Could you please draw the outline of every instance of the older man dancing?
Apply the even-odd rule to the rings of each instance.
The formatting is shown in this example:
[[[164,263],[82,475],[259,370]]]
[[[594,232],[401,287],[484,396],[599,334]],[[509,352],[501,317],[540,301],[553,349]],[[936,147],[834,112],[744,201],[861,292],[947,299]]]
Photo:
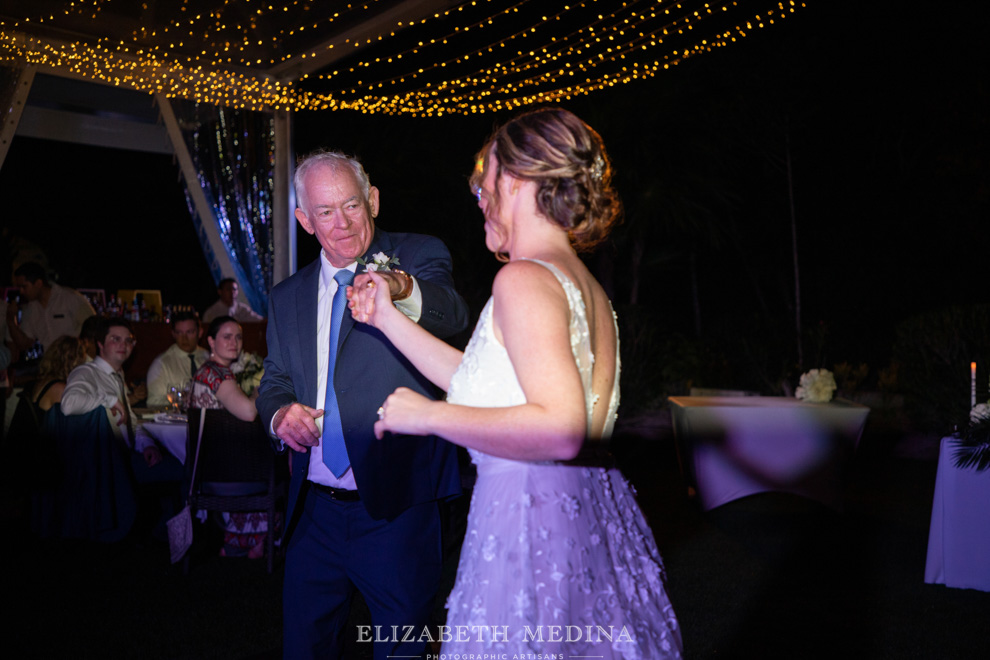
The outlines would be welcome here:
[[[268,357],[256,407],[280,446],[292,449],[292,471],[286,527],[286,566],[284,586],[284,658],[340,658],[349,603],[356,588],[368,604],[374,625],[385,631],[415,629],[418,635],[428,623],[441,570],[439,500],[459,494],[459,477],[454,448],[438,438],[391,435],[376,441],[373,428],[381,403],[399,385],[433,396],[432,387],[376,329],[355,323],[346,308],[346,287],[371,285],[359,262],[387,262],[403,269],[382,270],[393,300],[405,314],[438,337],[447,337],[467,327],[467,306],[453,288],[450,254],[440,240],[422,235],[386,232],[375,227],[380,197],[360,163],[339,153],[321,152],[307,157],[296,170],[297,220],[322,246],[320,258],[273,289],[268,320]],[[375,659],[423,654],[425,642],[404,643],[391,633],[375,643]]]

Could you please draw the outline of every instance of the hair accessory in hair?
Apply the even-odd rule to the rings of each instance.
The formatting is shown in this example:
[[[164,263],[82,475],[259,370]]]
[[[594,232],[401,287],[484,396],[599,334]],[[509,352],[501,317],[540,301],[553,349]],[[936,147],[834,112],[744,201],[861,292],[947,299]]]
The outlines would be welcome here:
[[[604,171],[605,165],[604,159],[600,153],[595,156],[595,157],[590,168],[591,175],[595,183],[601,183]]]

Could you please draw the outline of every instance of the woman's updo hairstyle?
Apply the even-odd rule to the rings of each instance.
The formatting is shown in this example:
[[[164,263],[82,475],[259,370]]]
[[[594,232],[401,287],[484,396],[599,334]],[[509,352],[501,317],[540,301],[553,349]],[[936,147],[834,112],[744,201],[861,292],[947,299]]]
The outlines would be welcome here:
[[[494,152],[498,165],[496,180],[505,172],[518,179],[533,181],[538,184],[536,196],[537,209],[544,217],[567,230],[572,246],[578,251],[588,251],[604,240],[621,214],[621,203],[611,183],[612,167],[601,138],[595,131],[572,113],[558,108],[544,108],[521,114],[497,130],[476,157],[481,166],[471,177],[473,189],[479,189],[489,165],[488,154]]]

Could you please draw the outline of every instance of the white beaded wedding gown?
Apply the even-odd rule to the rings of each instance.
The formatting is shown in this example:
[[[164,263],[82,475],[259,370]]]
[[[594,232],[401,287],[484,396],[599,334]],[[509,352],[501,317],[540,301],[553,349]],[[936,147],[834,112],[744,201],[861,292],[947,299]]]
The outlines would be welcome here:
[[[649,658],[680,658],[681,634],[664,586],[664,572],[657,546],[627,482],[616,469],[508,460],[469,450],[478,472],[455,584],[447,600],[448,616],[442,653],[449,658],[457,654],[507,653],[507,657],[542,657]],[[490,298],[451,382],[447,400],[451,403],[480,407],[504,407],[526,403],[506,350],[494,336]],[[567,296],[571,310],[570,331],[572,351],[583,380],[590,426],[596,399],[591,387],[593,357],[584,302],[578,288],[554,265],[537,261],[555,274]],[[610,400],[604,438],[610,436],[618,408],[618,354],[615,384]]]

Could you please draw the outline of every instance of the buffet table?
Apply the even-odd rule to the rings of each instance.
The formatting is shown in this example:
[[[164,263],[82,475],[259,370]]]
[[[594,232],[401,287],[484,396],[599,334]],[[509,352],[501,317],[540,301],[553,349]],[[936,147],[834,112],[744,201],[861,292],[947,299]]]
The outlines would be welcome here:
[[[784,492],[804,496],[837,509],[842,509],[842,485],[845,468],[859,442],[869,411],[869,407],[843,400],[822,404],[808,403],[789,397],[690,397],[670,397],[673,425],[682,470],[691,488],[695,490],[701,506],[706,511],[743,497],[764,492]]]
[[[924,580],[928,583],[943,584],[950,587],[976,589],[990,592],[990,470],[984,471],[955,467],[953,437],[946,437],[941,441],[932,511]]]

